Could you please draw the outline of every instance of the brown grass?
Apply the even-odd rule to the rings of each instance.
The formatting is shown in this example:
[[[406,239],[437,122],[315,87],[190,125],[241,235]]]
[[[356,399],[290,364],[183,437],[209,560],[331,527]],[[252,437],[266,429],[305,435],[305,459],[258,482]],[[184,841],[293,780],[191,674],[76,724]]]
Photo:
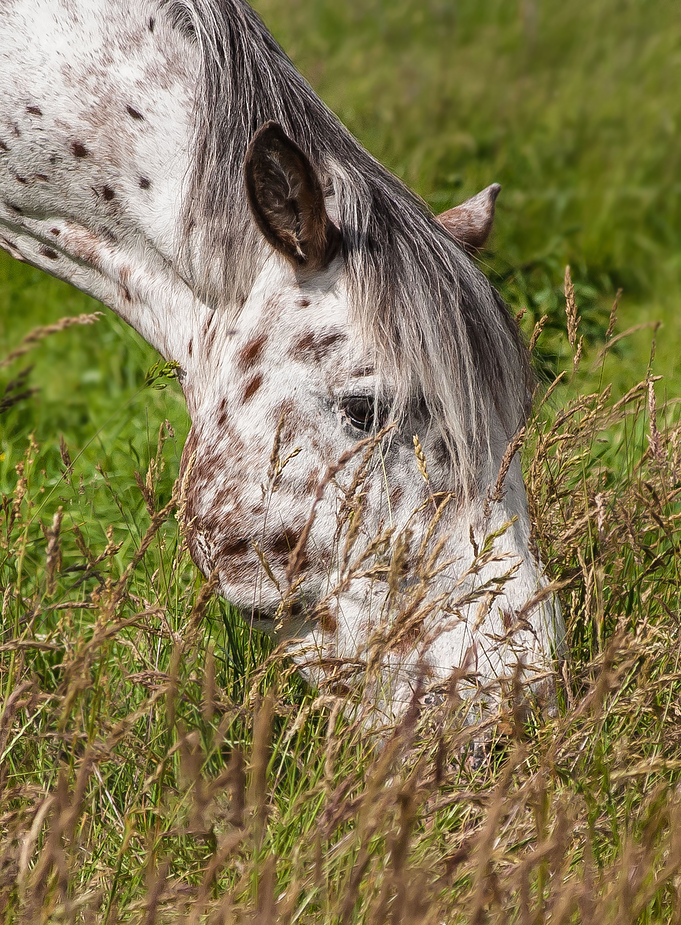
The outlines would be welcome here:
[[[109,537],[95,542],[60,508],[39,531],[41,483],[38,446],[28,445],[12,496],[3,498],[0,549],[2,596],[0,767],[0,916],[6,923],[360,923],[618,924],[681,922],[681,805],[678,789],[681,755],[678,547],[680,532],[681,442],[674,406],[658,406],[652,372],[617,400],[607,388],[587,395],[577,393],[582,344],[576,305],[566,276],[569,339],[574,355],[572,384],[559,383],[552,392],[555,411],[545,401],[525,440],[525,464],[538,545],[563,598],[569,643],[559,708],[553,719],[520,708],[517,680],[497,714],[472,727],[466,723],[455,681],[429,711],[410,710],[377,748],[366,736],[362,715],[343,716],[344,699],[329,691],[306,691],[277,649],[234,678],[224,652],[245,656],[253,638],[230,618],[224,623],[210,582],[197,589],[195,573],[181,552],[174,515],[181,486],[165,504],[157,482],[163,466],[164,438],[148,471],[137,478],[145,529],[132,551]],[[368,566],[347,547],[346,577]],[[388,639],[376,638],[366,659],[374,665]],[[417,599],[400,630],[407,634],[419,616]],[[404,552],[396,549],[387,571],[403,569]],[[433,561],[426,543],[422,564],[425,582]],[[77,466],[62,447],[65,478]]]

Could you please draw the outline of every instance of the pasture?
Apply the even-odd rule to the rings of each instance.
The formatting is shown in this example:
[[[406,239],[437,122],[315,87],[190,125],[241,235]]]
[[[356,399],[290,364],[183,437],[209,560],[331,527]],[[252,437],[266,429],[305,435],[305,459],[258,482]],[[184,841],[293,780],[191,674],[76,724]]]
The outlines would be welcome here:
[[[0,917],[9,922],[133,922],[656,923],[681,921],[679,641],[679,493],[681,457],[677,412],[681,230],[678,133],[681,29],[674,3],[598,0],[577,11],[556,2],[354,2],[262,0],[256,8],[315,89],[370,151],[440,211],[496,180],[503,185],[492,243],[480,262],[522,321],[528,340],[545,315],[534,356],[544,382],[522,453],[539,548],[564,605],[569,643],[557,716],[520,713],[511,697],[482,759],[473,746],[487,731],[466,727],[455,693],[419,720],[407,716],[377,751],[360,722],[341,714],[342,700],[307,687],[284,658],[208,588],[184,550],[172,497],[188,420],[178,385],[149,348],[112,314],[68,327],[58,319],[97,312],[102,307],[68,287],[0,255],[0,589],[2,598],[0,760]]]

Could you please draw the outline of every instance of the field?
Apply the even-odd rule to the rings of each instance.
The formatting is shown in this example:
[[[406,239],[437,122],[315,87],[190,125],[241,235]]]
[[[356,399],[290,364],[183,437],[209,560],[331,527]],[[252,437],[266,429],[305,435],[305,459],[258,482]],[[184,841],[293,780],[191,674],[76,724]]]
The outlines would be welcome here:
[[[680,651],[681,433],[678,416],[681,273],[681,20],[672,1],[600,0],[578,6],[549,1],[386,0],[260,0],[256,7],[311,84],[365,145],[439,211],[495,181],[502,183],[495,232],[482,264],[531,335],[537,321],[548,316],[534,355],[543,384],[523,458],[542,556],[561,593],[569,640],[558,716],[520,715],[511,702],[492,733],[465,727],[454,697],[417,724],[407,718],[378,751],[333,699],[308,688],[276,650],[209,592],[183,549],[171,498],[188,421],[178,384],[154,372],[155,354],[106,309],[56,281],[0,255],[0,795],[0,920],[9,923],[68,922],[449,923],[681,923],[681,678]],[[569,263],[581,322],[574,338],[567,337],[564,286]],[[58,319],[102,311],[105,317],[72,326]],[[482,761],[472,744],[487,741]]]

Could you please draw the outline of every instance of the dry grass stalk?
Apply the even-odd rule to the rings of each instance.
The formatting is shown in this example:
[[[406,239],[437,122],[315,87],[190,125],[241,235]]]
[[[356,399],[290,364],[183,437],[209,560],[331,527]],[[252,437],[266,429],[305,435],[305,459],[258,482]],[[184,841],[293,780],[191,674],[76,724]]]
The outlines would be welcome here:
[[[170,515],[176,508],[177,500],[176,492],[177,484],[170,500],[163,508],[155,512],[138,548],[115,587],[114,596],[118,597],[122,594],[132,574],[147,552],[154,538],[163,524],[167,522]]]
[[[67,445],[63,435],[60,435],[60,442],[59,446],[60,454],[66,472],[70,477],[73,473],[73,465]]]
[[[13,379],[7,382],[0,397],[0,415],[4,414],[17,404],[31,397],[36,393],[36,389],[28,386],[28,379],[33,367],[28,367],[23,370]]]
[[[658,327],[658,322],[648,321],[635,324],[614,336],[610,337],[597,352],[592,368],[592,373],[601,368],[603,358],[619,343],[634,334],[641,331],[648,330],[656,331]]]
[[[619,305],[623,290],[618,289],[610,311],[608,327],[605,334],[605,341],[609,341],[614,332],[616,324]]]
[[[425,925],[597,922],[606,925],[679,921],[681,724],[678,648],[681,432],[674,409],[658,407],[651,373],[619,400],[605,390],[571,399],[548,421],[531,425],[528,481],[540,548],[563,598],[569,633],[569,658],[564,669],[566,702],[551,719],[520,708],[521,673],[511,678],[498,712],[475,723],[459,698],[475,669],[466,660],[425,708],[425,665],[415,671],[413,700],[404,720],[376,750],[366,734],[361,697],[351,721],[341,715],[345,697],[303,691],[279,649],[247,676],[225,634],[236,624],[215,622],[219,610],[171,548],[160,566],[153,540],[173,508],[147,512],[148,527],[118,579],[119,543],[61,520],[42,536],[35,510],[42,503],[41,450],[33,444],[17,471],[17,489],[0,510],[0,568],[5,587],[0,673],[5,699],[0,717],[0,916],[12,923],[253,923],[383,922]],[[395,642],[417,633],[428,617],[428,577],[436,568],[441,502],[419,553],[413,585],[401,591],[410,536],[383,531],[371,547],[386,563],[371,563],[356,542],[349,543],[341,583],[381,567],[392,589],[392,625],[375,634],[363,659],[328,666],[339,684],[380,665]],[[494,537],[476,537],[471,578],[494,554]],[[355,469],[346,515],[362,519],[362,478]],[[462,599],[493,607],[494,587],[463,588]],[[615,459],[628,452],[626,470],[617,469],[602,452],[606,436]],[[163,461],[159,447],[150,483],[156,498]],[[47,607],[42,601],[48,557],[54,594]],[[164,607],[153,604],[162,587]],[[154,584],[164,568],[166,585]]]
[[[570,267],[566,266],[565,270],[564,285],[564,291],[566,302],[566,312],[568,340],[573,352],[573,372],[575,372],[581,360],[583,348],[583,336],[577,342],[577,336],[581,319],[578,313],[573,283],[571,278]]]
[[[425,453],[419,439],[418,435],[413,435],[414,452],[417,463],[417,466],[422,477],[426,483],[430,484],[430,479],[428,474]]]
[[[485,516],[489,517],[491,512],[491,504],[497,503],[503,499],[504,495],[504,483],[513,460],[525,441],[526,433],[526,427],[522,427],[517,432],[509,443],[502,459],[494,488],[489,492],[484,504],[484,510]]]
[[[71,317],[65,317],[50,325],[35,328],[24,337],[17,348],[8,354],[4,359],[0,360],[0,369],[5,368],[32,349],[38,343],[46,338],[76,325],[89,325],[97,322],[104,313],[97,312]]]
[[[534,352],[538,341],[549,317],[549,316],[545,314],[535,323],[528,347],[530,353]]]
[[[648,414],[649,434],[650,450],[654,459],[661,465],[665,463],[665,457],[660,434],[657,424],[657,409],[654,384],[653,380],[649,379],[647,384],[648,388]]]
[[[61,564],[60,534],[63,515],[63,507],[60,506],[55,513],[53,519],[51,527],[45,530],[45,534],[47,542],[46,553],[46,591],[49,596],[53,596],[56,585],[56,577]]]
[[[570,267],[566,265],[564,279],[564,292],[566,303],[566,312],[568,341],[574,352],[577,345],[577,335],[581,319],[578,313],[574,290],[574,286],[571,278]]]
[[[253,749],[250,773],[250,778],[246,798],[246,802],[252,814],[252,823],[256,849],[261,846],[264,833],[267,813],[268,792],[267,787],[267,772],[271,743],[271,728],[274,709],[274,698],[272,692],[268,692],[262,702],[256,705],[253,736]]]

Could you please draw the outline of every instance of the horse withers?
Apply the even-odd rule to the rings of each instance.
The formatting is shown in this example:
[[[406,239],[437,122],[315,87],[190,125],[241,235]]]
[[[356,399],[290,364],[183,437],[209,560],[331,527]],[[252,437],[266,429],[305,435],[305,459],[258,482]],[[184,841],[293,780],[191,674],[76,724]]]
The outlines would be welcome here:
[[[483,245],[492,225],[496,185],[438,218],[359,145],[298,74],[251,8],[238,0],[8,0],[0,12],[0,244],[11,254],[68,281],[107,304],[178,368],[192,423],[182,462],[184,526],[193,559],[246,616],[288,642],[292,657],[314,683],[349,694],[362,689],[377,721],[393,719],[425,692],[455,682],[470,705],[499,700],[508,681],[550,692],[553,660],[564,638],[560,611],[532,548],[526,494],[518,460],[508,448],[528,415],[532,382],[527,352],[504,303],[467,254]]]

